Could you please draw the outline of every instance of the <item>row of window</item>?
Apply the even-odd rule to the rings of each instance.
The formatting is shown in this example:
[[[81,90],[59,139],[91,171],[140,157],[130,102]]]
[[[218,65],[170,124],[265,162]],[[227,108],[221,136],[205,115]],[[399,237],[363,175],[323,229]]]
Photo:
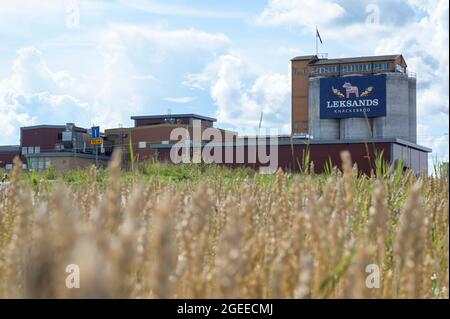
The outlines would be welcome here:
[[[22,147],[22,155],[32,154],[39,153],[40,153],[40,146],[31,146],[29,147]]]
[[[9,163],[7,165],[6,163],[4,167],[5,171],[7,171],[8,172],[12,170],[13,168],[13,164]],[[27,165],[26,164],[22,164],[22,169],[26,169],[27,167]]]
[[[34,171],[43,171],[47,169],[51,166],[51,162],[50,158],[40,157],[34,157],[29,159],[30,168]]]
[[[22,155],[32,154],[41,153],[41,149],[40,146],[31,146],[27,147],[22,147],[21,151]],[[55,149],[56,151],[60,151],[64,149],[64,145],[62,144],[57,143],[56,145],[55,143]]]
[[[314,67],[314,72],[315,74],[338,73],[340,67],[340,72],[345,73],[353,72],[386,71],[390,70],[390,63],[366,63],[364,64],[349,64],[338,66],[337,65],[333,66],[326,66]]]

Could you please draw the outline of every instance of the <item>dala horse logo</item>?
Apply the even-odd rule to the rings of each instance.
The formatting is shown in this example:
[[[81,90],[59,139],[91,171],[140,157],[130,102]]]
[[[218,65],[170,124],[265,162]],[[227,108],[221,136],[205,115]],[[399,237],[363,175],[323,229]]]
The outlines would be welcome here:
[[[374,87],[372,86],[367,87],[360,95],[358,86],[352,86],[350,82],[345,82],[342,87],[345,89],[345,95],[339,90],[332,86],[332,92],[336,95],[341,98],[349,98],[351,93],[355,95],[355,97],[364,97],[368,96],[372,92]]]
[[[346,98],[349,98],[350,94],[355,94],[355,97],[359,97],[359,90],[357,86],[352,86],[350,82],[345,82],[343,86],[341,87],[345,88],[346,92]]]

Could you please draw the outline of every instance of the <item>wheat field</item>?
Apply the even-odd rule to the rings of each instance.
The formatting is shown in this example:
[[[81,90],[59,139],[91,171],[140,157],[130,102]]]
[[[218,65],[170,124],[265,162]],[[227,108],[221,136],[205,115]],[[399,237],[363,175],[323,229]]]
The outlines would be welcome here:
[[[153,174],[144,178],[141,173],[131,174],[126,180],[120,168],[120,153],[115,153],[107,171],[86,170],[83,182],[77,184],[60,177],[51,180],[43,176],[30,182],[20,168],[20,163],[16,159],[9,187],[0,190],[0,298],[448,298],[449,274],[448,262],[449,224],[449,193],[448,178],[443,174],[416,177],[412,172],[406,173],[393,172],[377,177],[359,176],[348,153],[342,154],[343,167],[320,177],[311,170],[308,174],[291,174],[278,171],[275,176],[267,177],[256,174],[234,177],[233,171],[216,168],[217,173],[180,182]],[[67,288],[67,266],[74,264],[79,267],[80,288]],[[368,267],[377,267],[379,286],[368,287]]]

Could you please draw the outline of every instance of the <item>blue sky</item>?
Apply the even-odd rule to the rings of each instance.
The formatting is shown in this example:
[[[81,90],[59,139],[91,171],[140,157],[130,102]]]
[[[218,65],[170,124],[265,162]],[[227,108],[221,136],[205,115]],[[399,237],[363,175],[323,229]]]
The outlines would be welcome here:
[[[418,139],[420,144],[434,148],[433,156],[441,160],[448,159],[448,123],[449,117],[448,68],[448,2],[444,0],[370,0],[334,0],[198,1],[94,0],[0,0],[0,126],[2,130],[0,144],[19,144],[19,126],[38,124],[63,124],[71,121],[81,126],[99,124],[103,128],[132,125],[129,116],[148,114],[193,112],[218,118],[217,126],[244,131],[258,126],[260,114],[264,113],[263,126],[278,128],[280,132],[290,132],[290,89],[289,61],[293,56],[315,53],[315,25],[319,28],[324,43],[319,49],[330,57],[341,57],[365,55],[403,53],[410,71],[418,73]]]

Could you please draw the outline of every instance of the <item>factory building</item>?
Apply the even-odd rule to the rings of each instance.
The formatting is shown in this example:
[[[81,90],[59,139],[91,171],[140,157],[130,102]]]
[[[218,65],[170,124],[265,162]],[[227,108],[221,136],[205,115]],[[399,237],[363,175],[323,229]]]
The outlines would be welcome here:
[[[68,123],[64,125],[40,125],[21,127],[20,132],[20,145],[16,146],[0,146],[0,167],[7,171],[11,170],[14,157],[19,156],[25,169],[36,171],[44,171],[51,167],[59,171],[88,167],[96,162],[94,149],[90,142],[89,130],[77,126],[72,123]],[[103,147],[99,151],[98,161],[100,166],[106,166],[110,156]]]
[[[13,161],[16,156],[21,157],[20,145],[6,145],[4,146],[0,146],[0,169],[2,169],[6,171],[10,171],[12,169]]]
[[[153,159],[158,160],[158,145],[172,145],[177,141],[171,137],[171,132],[177,128],[185,128],[191,137],[194,133],[193,128],[195,123],[199,126],[201,135],[205,130],[214,128],[214,124],[217,120],[213,118],[196,114],[168,114],[164,115],[130,116],[134,123],[134,127],[124,128],[123,127],[110,129],[105,130],[105,140],[109,142],[111,146],[106,150],[110,153],[116,148],[121,148],[125,167],[130,165],[130,152],[133,151],[134,159],[139,162]],[[234,136],[238,133],[221,129],[214,129],[224,137]]]
[[[325,58],[319,58],[314,55],[296,57],[291,60],[292,76],[292,103],[291,114],[292,118],[291,125],[293,135],[311,133],[313,123],[320,115],[318,111],[319,105],[320,78],[341,78],[355,76],[371,76],[381,74],[397,75],[392,79],[402,79],[411,84],[411,95],[414,95],[414,100],[405,102],[404,107],[408,107],[412,103],[415,111],[415,78],[414,74],[407,71],[407,65],[402,55],[392,55],[361,57],[332,59]],[[336,126],[339,120],[331,123],[332,130],[335,134],[332,138],[344,138],[344,134],[336,134]],[[396,83],[391,83],[385,87],[390,88],[395,88]],[[340,91],[344,91],[342,87],[334,87]],[[350,136],[352,132],[347,129],[347,136]],[[352,78],[348,78],[346,82],[351,83]],[[411,96],[408,94],[404,95],[402,91],[398,95]],[[391,101],[393,102],[404,103],[405,101]],[[390,91],[390,97],[395,98]],[[325,125],[329,121],[324,121]],[[346,125],[350,128],[351,124]],[[341,125],[345,127],[346,123]]]
[[[376,158],[380,156],[392,166],[403,163],[405,169],[411,169],[418,173],[428,171],[428,154],[432,150],[417,144],[416,76],[408,71],[406,62],[401,54],[391,55],[331,59],[318,57],[314,55],[296,57],[291,60],[292,72],[292,92],[291,135],[264,137],[269,143],[277,143],[277,166],[294,171],[304,169],[301,164],[307,153],[317,172],[322,172],[331,164],[340,167],[340,152],[348,150],[362,173],[369,174],[374,170]],[[130,162],[141,162],[150,160],[171,161],[171,151],[181,136],[173,135],[174,129],[185,129],[191,154],[196,150],[204,150],[219,135],[222,141],[215,145],[211,155],[215,162],[233,166],[243,165],[259,169],[266,164],[254,159],[258,148],[254,138],[241,136],[234,132],[213,127],[216,119],[196,114],[167,114],[159,115],[131,116],[135,126],[107,129],[101,137],[100,162],[105,165],[115,148],[119,148],[123,151],[124,166],[129,167]],[[0,166],[11,168],[12,154],[21,155],[30,170],[46,170],[50,165],[60,170],[87,166],[94,163],[96,148],[89,143],[92,137],[89,130],[70,123],[64,125],[43,125],[21,128],[21,142],[19,147],[0,147]],[[192,143],[196,133],[202,136]],[[234,155],[225,159],[229,150]],[[269,152],[270,145],[261,147]]]
[[[314,55],[296,57],[291,60],[292,72],[292,136],[310,136],[310,145],[335,145],[340,143],[344,145],[354,145],[360,143],[369,144],[376,148],[380,145],[378,153],[383,149],[382,144],[390,143],[389,152],[383,151],[385,157],[391,164],[403,160],[406,166],[418,172],[428,168],[427,155],[431,150],[417,144],[416,75],[408,71],[406,62],[401,54],[391,55],[330,59],[318,57]],[[329,154],[331,158],[335,154]]]

